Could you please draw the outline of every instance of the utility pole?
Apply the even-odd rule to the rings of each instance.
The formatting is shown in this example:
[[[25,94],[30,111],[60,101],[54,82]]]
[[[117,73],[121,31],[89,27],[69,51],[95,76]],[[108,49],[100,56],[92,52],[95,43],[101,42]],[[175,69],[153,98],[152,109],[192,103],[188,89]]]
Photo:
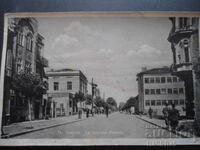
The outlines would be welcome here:
[[[93,81],[93,77],[92,79],[92,83],[91,81],[92,89],[92,116],[94,116],[93,108],[94,104],[94,100],[93,99],[94,95],[94,91],[93,87],[94,89]]]
[[[92,116],[94,116],[93,108],[94,106],[94,99],[95,91],[97,86],[98,85],[93,83],[93,77],[92,79],[91,85],[92,87]]]

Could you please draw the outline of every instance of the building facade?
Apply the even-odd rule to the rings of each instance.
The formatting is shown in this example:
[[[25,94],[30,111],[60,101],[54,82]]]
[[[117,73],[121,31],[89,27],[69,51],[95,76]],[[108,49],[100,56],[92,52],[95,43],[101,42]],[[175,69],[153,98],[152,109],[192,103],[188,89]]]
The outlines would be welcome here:
[[[75,95],[76,93],[80,93],[84,96],[86,96],[87,92],[87,82],[88,82],[86,77],[80,70],[66,69],[62,69],[58,70],[52,70],[45,72],[48,77],[48,83],[49,87],[47,92],[48,96],[48,100],[49,98],[51,102],[51,117],[64,116],[73,114],[77,113],[78,109],[77,100],[75,99]],[[83,102],[81,107],[85,107],[84,102]]]
[[[4,88],[4,93],[3,116],[3,124],[8,124],[14,122],[23,121],[28,120],[28,106],[27,102],[22,94],[17,92],[12,85],[14,75],[18,74],[22,71],[28,74],[31,73],[37,73],[43,81],[45,77],[44,68],[48,66],[48,61],[42,56],[44,47],[43,43],[44,39],[38,32],[38,24],[36,19],[32,18],[9,18],[8,21],[7,51],[6,54],[5,77]],[[42,106],[43,100],[43,94],[36,98],[38,99],[34,99],[31,103],[32,111],[32,119],[40,119],[43,117],[44,107]]]
[[[155,116],[162,116],[162,110],[167,102],[169,105],[174,104],[175,104],[181,115],[185,115],[185,88],[184,83],[181,79],[176,76],[172,76],[169,68],[167,67],[163,67],[161,68],[156,68],[147,70],[147,69],[137,74],[138,87],[138,91],[139,95],[138,94],[139,104],[139,111],[145,113],[147,113],[150,107],[152,108]]]
[[[199,102],[200,96],[200,52],[199,45],[200,41],[199,34],[199,30],[200,26],[199,21],[199,17],[171,17],[173,18],[169,18],[172,24],[172,26],[171,30],[169,34],[168,40],[171,44],[171,47],[173,55],[173,64],[171,68],[172,72],[184,80],[186,87],[186,95],[187,103],[189,103],[187,110],[187,116],[191,117],[195,117],[196,122],[199,122],[199,127],[200,125],[200,100]],[[199,133],[200,135],[200,130]]]

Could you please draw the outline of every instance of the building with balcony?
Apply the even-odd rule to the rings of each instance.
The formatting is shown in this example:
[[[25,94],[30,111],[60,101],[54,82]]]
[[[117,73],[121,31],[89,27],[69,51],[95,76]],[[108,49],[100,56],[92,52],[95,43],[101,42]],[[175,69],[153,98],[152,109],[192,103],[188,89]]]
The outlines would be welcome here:
[[[7,49],[6,56],[4,88],[3,114],[3,124],[8,124],[14,122],[24,121],[29,119],[28,116],[29,111],[27,102],[22,94],[18,93],[12,86],[13,76],[20,73],[22,71],[28,74],[31,73],[37,73],[43,81],[45,77],[44,67],[48,67],[48,61],[43,62],[39,60],[44,59],[43,54],[43,50],[44,46],[43,42],[44,38],[38,33],[38,23],[36,19],[32,18],[9,18],[8,21]],[[43,95],[41,94],[38,98],[34,99],[31,104],[32,110],[32,119],[42,119],[44,110],[43,103]]]
[[[47,92],[48,96],[48,100],[49,98],[51,102],[51,117],[63,116],[67,115],[76,114],[78,110],[77,99],[75,99],[75,94],[80,93],[84,96],[86,95],[87,91],[87,82],[88,82],[86,77],[80,70],[66,69],[52,70],[54,69],[51,70],[46,72],[46,74],[48,77],[48,83],[49,87]],[[83,101],[82,106],[83,108],[85,104]]]
[[[173,74],[179,77],[185,82],[186,94],[186,115],[189,117],[193,118],[194,116],[194,106],[195,104],[197,109],[199,107],[199,103],[197,100],[195,103],[195,93],[197,94],[198,92],[194,92],[197,90],[197,86],[198,86],[196,83],[198,80],[196,75],[200,73],[195,73],[200,69],[199,66],[200,61],[199,56],[199,33],[198,35],[199,29],[199,18],[191,17],[172,17],[174,18],[169,18],[172,23],[172,27],[170,32],[169,35],[168,40],[171,44],[171,47],[173,55],[173,63],[171,67],[172,74]]]
[[[177,109],[179,110],[181,115],[184,116],[185,114],[185,88],[184,83],[181,79],[176,76],[171,75],[170,68],[168,67],[160,67],[162,68],[157,68],[149,69],[143,68],[141,72],[137,74],[138,88],[138,90],[139,112],[143,112],[145,114],[147,113],[150,107],[152,108],[155,116],[162,116],[162,110],[167,102],[169,105],[174,104],[175,104]]]

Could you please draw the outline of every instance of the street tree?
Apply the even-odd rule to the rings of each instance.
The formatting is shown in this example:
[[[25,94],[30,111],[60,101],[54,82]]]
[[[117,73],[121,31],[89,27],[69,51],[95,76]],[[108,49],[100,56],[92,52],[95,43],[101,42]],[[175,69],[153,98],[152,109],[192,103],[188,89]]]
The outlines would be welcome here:
[[[113,97],[108,97],[106,101],[106,102],[110,108],[111,109],[114,111],[115,110],[117,110],[117,103]]]
[[[88,94],[86,96],[86,103],[87,105],[91,105],[92,103],[92,95]]]
[[[80,107],[82,107],[82,102],[86,100],[86,98],[83,93],[79,91],[80,92],[76,92],[74,97],[75,101],[75,102],[80,104]]]
[[[94,100],[94,104],[98,107],[103,107],[104,105],[104,100],[100,97],[96,97]]]
[[[13,87],[16,92],[21,94],[25,97],[25,101],[26,99],[28,103],[28,117],[31,122],[32,116],[32,109],[31,105],[34,99],[40,96],[45,93],[46,93],[47,87],[47,83],[43,81],[39,74],[33,73],[28,73],[24,71],[22,71],[18,74],[16,74],[13,76],[12,85]]]

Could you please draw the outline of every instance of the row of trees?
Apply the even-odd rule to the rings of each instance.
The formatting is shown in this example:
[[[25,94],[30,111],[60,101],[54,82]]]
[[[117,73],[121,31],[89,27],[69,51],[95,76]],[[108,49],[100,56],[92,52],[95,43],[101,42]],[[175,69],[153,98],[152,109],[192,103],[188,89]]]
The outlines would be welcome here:
[[[134,97],[130,97],[126,102],[127,103],[121,102],[119,105],[119,110],[121,111],[128,110],[132,107],[135,107],[135,112],[138,112],[139,110],[139,105],[138,96]]]
[[[93,101],[93,103],[94,103],[96,107],[100,108],[101,107],[105,108],[107,107],[113,111],[117,110],[117,103],[113,97],[108,97],[106,100],[106,101],[102,98],[99,96],[93,99],[92,100],[92,95],[88,94],[85,96],[81,93],[76,93],[74,98],[75,98],[77,102],[81,102],[86,101],[86,105],[91,105]]]

